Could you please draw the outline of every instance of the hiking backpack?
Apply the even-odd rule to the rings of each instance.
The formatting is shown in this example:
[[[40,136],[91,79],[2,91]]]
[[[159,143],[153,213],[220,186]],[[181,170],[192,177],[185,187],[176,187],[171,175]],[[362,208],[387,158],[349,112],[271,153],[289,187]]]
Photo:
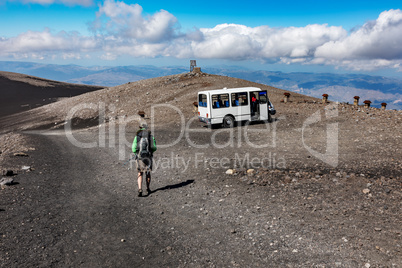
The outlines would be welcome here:
[[[140,132],[137,137],[137,150],[139,159],[144,159],[152,157],[151,146],[152,141],[151,140],[151,136],[150,132],[144,130]]]

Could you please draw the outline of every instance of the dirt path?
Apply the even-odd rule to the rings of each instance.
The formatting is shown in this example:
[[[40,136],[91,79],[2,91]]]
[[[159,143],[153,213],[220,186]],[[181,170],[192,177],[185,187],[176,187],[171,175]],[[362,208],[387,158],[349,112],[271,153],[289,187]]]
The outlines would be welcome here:
[[[400,183],[394,179],[385,178],[381,181],[333,169],[305,168],[297,163],[304,155],[298,150],[294,161],[289,153],[286,169],[258,170],[256,174],[248,175],[241,169],[234,175],[225,175],[226,167],[211,168],[211,158],[227,157],[232,164],[236,150],[199,149],[199,159],[187,142],[181,141],[173,148],[159,148],[155,157],[159,166],[154,172],[152,185],[153,193],[149,196],[138,199],[135,175],[119,157],[118,147],[83,149],[73,146],[64,135],[28,135],[37,148],[27,159],[18,160],[21,164],[33,166],[35,170],[15,177],[18,184],[1,191],[0,211],[1,227],[0,261],[2,267],[254,267],[392,267],[402,267],[401,244]],[[87,142],[99,139],[97,132],[88,131],[73,134],[78,140]],[[175,139],[175,131],[156,131],[161,145]],[[195,144],[207,144],[212,134],[200,134],[191,137]],[[284,153],[291,149],[278,145],[277,154]],[[368,187],[372,193],[371,197],[361,191]],[[218,141],[224,142],[226,133],[222,131],[224,137],[216,136]],[[186,169],[185,160],[191,161]],[[254,151],[247,148],[243,153]],[[128,157],[129,148],[124,150]]]
[[[160,250],[172,244],[172,238],[163,225],[158,224],[158,219],[154,217],[153,212],[148,212],[147,204],[152,199],[138,199],[132,172],[127,171],[110,151],[97,148],[83,150],[71,145],[65,137],[57,135],[52,136],[34,135],[33,139],[39,148],[30,155],[31,166],[37,167],[36,171],[20,175],[16,178],[19,184],[2,192],[1,231],[2,235],[1,248],[2,255],[1,259],[2,267],[46,267],[57,266],[82,267],[129,266],[134,267],[145,263],[151,265],[175,263],[170,255],[163,254]]]

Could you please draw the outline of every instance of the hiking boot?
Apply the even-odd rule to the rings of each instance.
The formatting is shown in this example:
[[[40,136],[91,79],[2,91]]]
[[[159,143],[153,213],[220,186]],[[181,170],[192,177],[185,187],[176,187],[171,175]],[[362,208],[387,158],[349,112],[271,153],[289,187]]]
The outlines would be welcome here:
[[[142,197],[142,190],[138,190],[138,197]]]
[[[149,188],[147,188],[147,193],[148,195],[152,193],[151,189]]]

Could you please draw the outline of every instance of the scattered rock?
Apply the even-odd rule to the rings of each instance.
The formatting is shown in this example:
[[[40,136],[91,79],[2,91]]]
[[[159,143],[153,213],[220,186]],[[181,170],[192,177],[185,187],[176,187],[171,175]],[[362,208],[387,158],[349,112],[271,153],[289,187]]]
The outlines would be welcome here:
[[[8,186],[13,185],[14,181],[14,179],[12,178],[3,178],[0,180],[0,184],[3,189],[5,187],[3,186]]]
[[[17,157],[28,157],[29,155],[25,153],[21,152],[14,153],[14,156]]]
[[[29,166],[22,166],[21,170],[24,171],[30,171],[31,169],[31,167]]]
[[[362,190],[364,194],[369,194],[370,193],[370,189],[366,189],[368,188]]]
[[[235,169],[228,169],[225,173],[229,175],[234,175],[236,171]]]
[[[376,227],[373,229],[378,232],[382,231],[382,228]]]
[[[247,171],[247,175],[248,173],[250,175],[255,173],[255,170],[253,169],[248,169]]]

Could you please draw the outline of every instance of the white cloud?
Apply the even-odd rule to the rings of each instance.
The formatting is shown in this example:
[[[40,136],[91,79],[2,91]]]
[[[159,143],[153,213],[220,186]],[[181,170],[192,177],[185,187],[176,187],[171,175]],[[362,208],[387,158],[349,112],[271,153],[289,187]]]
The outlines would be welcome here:
[[[294,27],[272,28],[268,26],[251,27],[235,24],[221,24],[211,28],[194,29],[186,33],[181,32],[177,18],[167,11],[162,10],[150,15],[144,14],[142,7],[137,4],[127,4],[122,1],[106,0],[99,7],[97,19],[90,25],[95,37],[85,37],[75,33],[53,33],[48,30],[40,32],[26,32],[12,38],[0,37],[0,55],[16,56],[39,55],[53,55],[59,53],[77,58],[79,53],[99,52],[103,59],[114,60],[121,56],[128,55],[135,57],[162,57],[219,59],[238,60],[256,60],[266,62],[288,64],[320,64],[365,71],[390,68],[402,71],[402,10],[391,10],[382,12],[376,20],[368,22],[358,29],[349,33],[340,26],[334,26],[313,24],[302,27]],[[24,2],[48,4],[57,2],[67,4],[93,4],[92,0],[28,0]]]
[[[137,4],[132,4],[128,5],[122,2],[111,0],[106,0],[100,9],[97,15],[98,19],[93,24],[93,30],[98,33],[101,32],[107,32],[107,34],[119,36],[128,39],[128,42],[131,38],[144,43],[158,43],[168,41],[174,38],[176,34],[177,19],[173,15],[166,11],[162,10],[146,18],[142,14],[143,10],[141,6]]]
[[[369,22],[349,35],[342,27],[331,27],[327,25],[308,25],[304,27],[270,28],[266,26],[251,28],[243,25],[223,24],[210,29],[200,29],[203,36],[202,40],[190,43],[194,57],[208,58],[239,59],[259,59],[280,62],[286,64],[318,64],[333,65],[337,67],[362,71],[370,71],[379,69],[392,68],[402,72],[402,33],[402,10],[389,10],[381,13],[377,20]]]
[[[345,30],[340,27],[329,27],[326,25],[309,25],[305,27],[271,28],[267,26],[262,26],[253,28],[242,25],[230,24],[223,24],[210,29],[199,29],[203,35],[203,40],[198,42],[192,42],[194,56],[208,58],[243,59],[265,59],[285,57],[294,58],[302,58],[311,57],[314,53],[316,47],[324,44],[332,40],[337,40],[347,35]]]
[[[315,54],[316,58],[324,59],[335,64],[339,64],[348,66],[353,69],[373,69],[396,66],[400,66],[402,58],[402,29],[402,10],[389,10],[381,13],[377,20],[366,23],[359,29],[347,36],[338,40],[329,41],[321,46],[317,47]]]
[[[38,56],[39,55],[51,52],[62,52],[62,53],[90,51],[95,49],[97,45],[93,38],[83,37],[76,33],[72,33],[60,32],[56,34],[51,33],[49,29],[47,29],[41,32],[28,31],[13,38],[4,38],[0,39],[0,55],[19,54],[30,54]]]

